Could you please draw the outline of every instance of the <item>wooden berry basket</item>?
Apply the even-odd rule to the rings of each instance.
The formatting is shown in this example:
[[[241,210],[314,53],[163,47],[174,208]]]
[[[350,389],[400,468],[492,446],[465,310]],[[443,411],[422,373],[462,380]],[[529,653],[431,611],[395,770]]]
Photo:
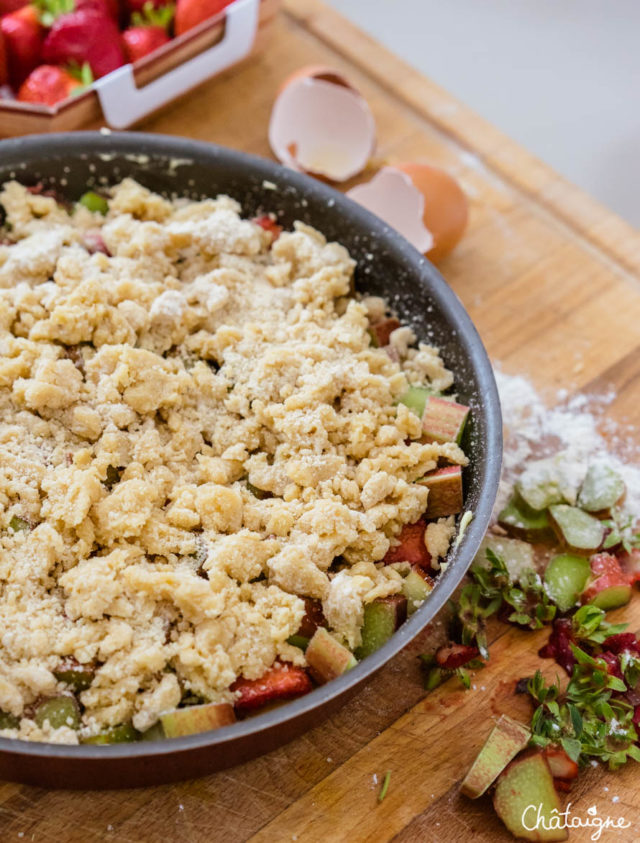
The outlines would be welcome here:
[[[126,65],[98,80],[82,94],[67,99],[53,107],[36,105],[0,99],[0,137],[10,137],[35,133],[63,132],[78,129],[102,118],[111,127],[117,129],[127,128],[198,85],[259,51],[266,41],[280,5],[280,0],[235,0],[226,10],[185,34],[174,39],[150,55],[133,64]]]

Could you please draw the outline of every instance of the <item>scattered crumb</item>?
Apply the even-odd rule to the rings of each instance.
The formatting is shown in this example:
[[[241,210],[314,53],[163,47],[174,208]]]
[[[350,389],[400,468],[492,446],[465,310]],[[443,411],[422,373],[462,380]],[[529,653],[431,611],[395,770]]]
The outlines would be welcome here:
[[[617,796],[613,796],[611,800],[613,804],[619,802],[620,797],[616,795]]]

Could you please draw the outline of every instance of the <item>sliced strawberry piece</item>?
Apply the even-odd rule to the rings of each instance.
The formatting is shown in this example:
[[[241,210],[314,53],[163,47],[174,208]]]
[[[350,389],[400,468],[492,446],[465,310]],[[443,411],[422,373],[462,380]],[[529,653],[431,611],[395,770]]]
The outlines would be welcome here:
[[[619,654],[623,652],[632,652],[640,655],[640,644],[635,634],[628,632],[610,635],[604,642],[602,646],[612,653]]]
[[[44,30],[33,7],[26,6],[16,11],[6,15],[0,20],[0,31],[3,37],[6,51],[9,83],[17,90],[31,72],[40,63],[43,42]]]
[[[571,620],[566,618],[559,618],[554,621],[548,643],[540,649],[538,655],[542,658],[553,658],[571,676],[575,660],[570,644],[575,643],[573,633]]]
[[[63,100],[67,99],[76,90],[83,87],[79,81],[62,68],[52,65],[40,65],[30,74],[20,88],[17,97],[18,101],[42,104],[52,106]]]
[[[371,325],[370,329],[373,336],[374,336],[377,347],[383,347],[389,345],[391,333],[400,327],[400,321],[394,318],[388,318]]]
[[[574,780],[578,775],[579,771],[578,764],[569,757],[565,750],[558,746],[549,745],[542,751],[549,765],[553,777],[568,780]]]
[[[572,781],[560,778],[554,778],[553,782],[556,790],[562,792],[570,792],[572,788]]]
[[[234,682],[230,689],[239,694],[235,703],[235,710],[242,712],[248,712],[262,707],[268,703],[290,699],[307,693],[312,690],[312,683],[305,669],[285,664],[276,664],[261,677],[256,680],[249,680],[241,677]]]
[[[225,9],[233,0],[177,0],[175,23],[175,31],[178,36],[197,26]]]
[[[304,598],[305,608],[305,614],[302,620],[297,634],[310,639],[319,627],[327,627],[327,622],[323,612],[321,601],[315,599],[306,597]]]
[[[431,557],[425,545],[425,538],[426,523],[423,519],[413,524],[405,525],[398,537],[400,544],[390,547],[383,560],[384,564],[388,564],[405,561],[422,568],[427,569],[431,567]]]
[[[0,30],[0,86],[6,85],[8,81],[8,73],[7,54],[4,37],[4,36]]]
[[[606,662],[608,673],[624,681],[624,677],[620,667],[618,657],[614,652],[604,651],[598,656]]]
[[[278,239],[283,230],[283,227],[277,223],[275,219],[269,215],[262,215],[253,218],[253,222],[258,225],[266,231],[270,232],[273,236],[273,242]]]
[[[479,656],[479,651],[477,647],[469,645],[451,643],[438,649],[435,655],[438,666],[449,670],[453,670],[466,664]]]
[[[125,52],[130,62],[135,62],[148,55],[170,41],[170,39],[165,29],[158,26],[141,26],[137,27],[131,27],[123,32],[122,36]]]
[[[79,65],[88,64],[95,78],[99,78],[125,64],[126,60],[122,46],[119,31],[114,21],[104,14],[91,9],[82,9],[62,16],[56,19],[45,40],[42,52],[45,61],[52,64],[64,64],[75,63]]]

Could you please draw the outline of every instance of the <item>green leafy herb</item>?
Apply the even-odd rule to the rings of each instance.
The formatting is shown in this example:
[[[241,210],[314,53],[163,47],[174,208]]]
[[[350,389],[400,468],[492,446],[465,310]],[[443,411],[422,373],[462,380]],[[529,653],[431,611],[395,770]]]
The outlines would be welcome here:
[[[606,621],[606,613],[596,606],[586,605],[576,611],[572,619],[574,637],[580,642],[584,642],[593,645],[600,645],[610,636],[624,632],[628,624],[612,624]]]

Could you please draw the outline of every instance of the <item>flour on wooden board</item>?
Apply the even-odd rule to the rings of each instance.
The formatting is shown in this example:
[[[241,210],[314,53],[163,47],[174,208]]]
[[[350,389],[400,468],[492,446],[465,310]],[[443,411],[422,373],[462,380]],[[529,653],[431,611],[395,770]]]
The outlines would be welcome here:
[[[640,444],[636,439],[631,457],[622,461],[616,450],[630,451],[630,444],[610,420],[602,420],[603,410],[615,397],[614,393],[597,396],[577,395],[569,399],[564,391],[558,394],[560,404],[554,408],[548,408],[527,379],[521,376],[513,376],[497,371],[496,376],[502,409],[505,437],[502,475],[495,512],[499,512],[505,505],[513,489],[514,482],[528,463],[540,458],[561,453],[570,483],[579,486],[589,465],[595,462],[606,461],[625,481],[627,493],[621,508],[631,514],[640,513]],[[608,436],[606,440],[601,431],[606,427]]]

